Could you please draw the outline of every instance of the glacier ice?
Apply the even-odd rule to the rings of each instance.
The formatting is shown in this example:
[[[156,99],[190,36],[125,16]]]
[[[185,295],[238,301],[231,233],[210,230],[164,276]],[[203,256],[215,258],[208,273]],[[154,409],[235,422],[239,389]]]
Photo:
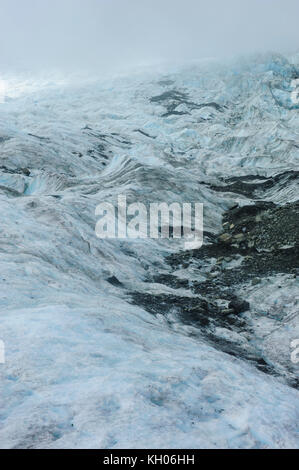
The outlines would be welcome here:
[[[5,342],[6,363],[0,365],[0,447],[9,448],[298,448],[298,426],[299,394],[282,378],[264,373],[240,357],[234,357],[214,347],[189,327],[161,311],[155,316],[130,302],[130,291],[171,293],[175,290],[147,280],[154,272],[166,273],[165,256],[183,249],[183,243],[171,240],[98,240],[95,235],[95,207],[102,201],[115,203],[119,194],[126,194],[128,202],[203,202],[205,206],[205,230],[213,235],[219,232],[223,212],[233,206],[236,200],[232,193],[212,191],[211,185],[219,184],[224,177],[254,175],[267,178],[283,172],[298,170],[299,111],[290,102],[290,84],[297,70],[295,62],[279,56],[269,55],[226,64],[202,63],[141,71],[131,75],[113,78],[4,76],[8,96],[0,106],[0,238],[1,273],[0,278],[0,339]],[[256,344],[277,367],[288,367],[289,344],[298,329],[295,279],[282,274],[270,277],[254,288],[244,284],[243,289],[254,311],[251,321]],[[281,204],[297,200],[298,186],[292,183],[268,188],[265,199]],[[193,269],[190,264],[187,271],[177,270],[178,277],[187,275],[201,283],[211,268]],[[175,96],[172,103],[150,99],[173,89],[186,93],[183,104]],[[277,329],[279,320],[274,314],[284,308],[291,321]],[[246,343],[246,335],[236,337],[219,327],[218,335]],[[245,204],[251,199],[241,195],[238,202]],[[108,282],[114,275],[120,285]]]

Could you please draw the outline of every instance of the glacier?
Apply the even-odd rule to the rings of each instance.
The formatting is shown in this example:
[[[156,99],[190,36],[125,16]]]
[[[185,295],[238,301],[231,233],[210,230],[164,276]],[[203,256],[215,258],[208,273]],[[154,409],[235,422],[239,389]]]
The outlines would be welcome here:
[[[5,101],[0,104],[0,262],[0,338],[5,344],[5,363],[0,365],[0,448],[298,448],[299,397],[298,390],[298,365],[291,362],[290,342],[299,337],[298,308],[298,278],[294,269],[296,242],[292,223],[288,232],[285,220],[295,221],[298,208],[299,104],[292,102],[292,81],[299,77],[299,57],[267,54],[225,62],[213,60],[145,67],[117,76],[2,74],[6,87]],[[118,240],[98,239],[95,234],[95,208],[101,201],[116,203],[119,194],[126,195],[128,202],[203,202],[205,243],[198,253],[185,253],[183,240],[163,239]],[[255,252],[246,246],[228,247],[217,243],[226,213],[231,226],[236,226],[241,215],[251,224],[248,207],[257,207],[256,220],[263,220],[261,232],[253,226]],[[250,310],[240,313],[241,322],[224,320],[220,313],[227,308],[232,291],[250,303]],[[272,236],[272,219],[286,229]],[[256,258],[265,256],[262,272],[257,274]],[[251,279],[239,273],[253,272]]]

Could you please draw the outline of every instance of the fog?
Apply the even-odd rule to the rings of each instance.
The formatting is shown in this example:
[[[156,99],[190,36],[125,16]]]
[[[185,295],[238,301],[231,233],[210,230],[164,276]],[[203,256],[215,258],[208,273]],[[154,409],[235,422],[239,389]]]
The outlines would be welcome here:
[[[281,51],[297,51],[299,46],[299,0],[0,0],[0,67],[24,67],[29,68],[62,67],[81,69],[119,67],[168,61],[196,59],[208,57],[222,57],[270,50]]]

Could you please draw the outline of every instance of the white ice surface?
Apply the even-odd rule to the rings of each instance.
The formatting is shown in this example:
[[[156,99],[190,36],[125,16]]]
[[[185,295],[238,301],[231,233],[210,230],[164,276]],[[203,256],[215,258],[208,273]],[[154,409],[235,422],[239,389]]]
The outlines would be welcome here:
[[[296,391],[275,382],[275,380],[238,361],[203,344],[168,330],[166,326],[140,310],[120,301],[117,305],[114,298],[94,298],[82,296],[76,306],[56,305],[7,311],[1,315],[2,330],[7,346],[7,362],[1,373],[1,419],[3,424],[0,433],[1,447],[78,448],[177,447],[181,448],[296,447],[296,422],[299,399]]]
[[[128,303],[128,291],[146,289],[144,281],[147,272],[163,271],[163,255],[183,247],[175,242],[146,240],[133,243],[96,239],[94,208],[102,201],[115,202],[118,194],[125,193],[130,201],[205,202],[205,230],[217,233],[221,224],[221,213],[235,203],[231,195],[216,194],[200,182],[218,182],[218,177],[257,173],[265,176],[296,168],[298,164],[299,117],[297,109],[279,107],[268,85],[273,82],[287,91],[291,75],[290,66],[270,57],[263,61],[225,67],[218,65],[194,65],[166,73],[148,71],[112,80],[82,80],[67,78],[4,77],[8,84],[8,98],[0,107],[0,141],[1,165],[9,169],[30,168],[31,176],[6,170],[0,172],[0,338],[6,345],[6,363],[0,365],[0,447],[93,448],[160,447],[187,448],[231,448],[298,447],[299,392],[240,360],[215,350],[202,340],[189,338],[185,328],[171,329],[162,316],[155,317]],[[160,118],[165,109],[148,99],[165,91],[158,79],[172,79],[177,89],[188,91],[193,102],[215,102],[227,107],[223,114],[205,106],[186,115]],[[106,134],[108,161],[87,152],[99,144],[98,133]],[[295,198],[296,188],[269,193],[269,199],[283,203]],[[250,303],[261,306],[262,286],[250,293]],[[111,286],[106,279],[114,275],[123,283],[124,289]],[[156,139],[136,133],[140,128]],[[273,355],[275,343],[266,348]]]

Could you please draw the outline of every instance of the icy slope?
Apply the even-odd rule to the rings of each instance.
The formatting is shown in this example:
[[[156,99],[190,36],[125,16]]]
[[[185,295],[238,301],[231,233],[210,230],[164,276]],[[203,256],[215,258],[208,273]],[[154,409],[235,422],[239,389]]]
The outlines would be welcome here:
[[[299,369],[290,360],[290,341],[299,337],[298,320],[297,280],[286,261],[282,268],[263,269],[261,283],[252,287],[251,280],[232,275],[239,265],[256,276],[255,268],[247,267],[252,253],[212,244],[222,229],[222,216],[237,204],[241,207],[255,204],[257,200],[284,206],[299,199],[296,173],[299,155],[299,106],[291,101],[292,80],[297,77],[297,65],[280,56],[267,56],[227,65],[204,63],[152,72],[148,70],[114,79],[102,79],[7,77],[8,91],[6,102],[0,105],[0,262],[0,338],[5,342],[6,362],[0,365],[0,445],[5,448],[120,447],[298,447],[299,392],[293,387]],[[207,235],[203,252],[184,254],[182,241],[149,239],[136,241],[100,240],[95,236],[95,208],[102,201],[116,202],[118,194],[126,194],[129,202],[203,202],[205,207],[204,229]],[[250,302],[250,311],[241,314],[242,324],[231,326],[221,315],[221,303],[226,301],[233,288]],[[230,261],[222,260],[221,284],[214,283],[214,267],[225,250],[229,250]],[[249,177],[252,185],[244,187],[243,181],[227,182],[230,177]],[[200,315],[213,318],[207,327],[196,320]],[[186,321],[190,304],[195,320]]]

